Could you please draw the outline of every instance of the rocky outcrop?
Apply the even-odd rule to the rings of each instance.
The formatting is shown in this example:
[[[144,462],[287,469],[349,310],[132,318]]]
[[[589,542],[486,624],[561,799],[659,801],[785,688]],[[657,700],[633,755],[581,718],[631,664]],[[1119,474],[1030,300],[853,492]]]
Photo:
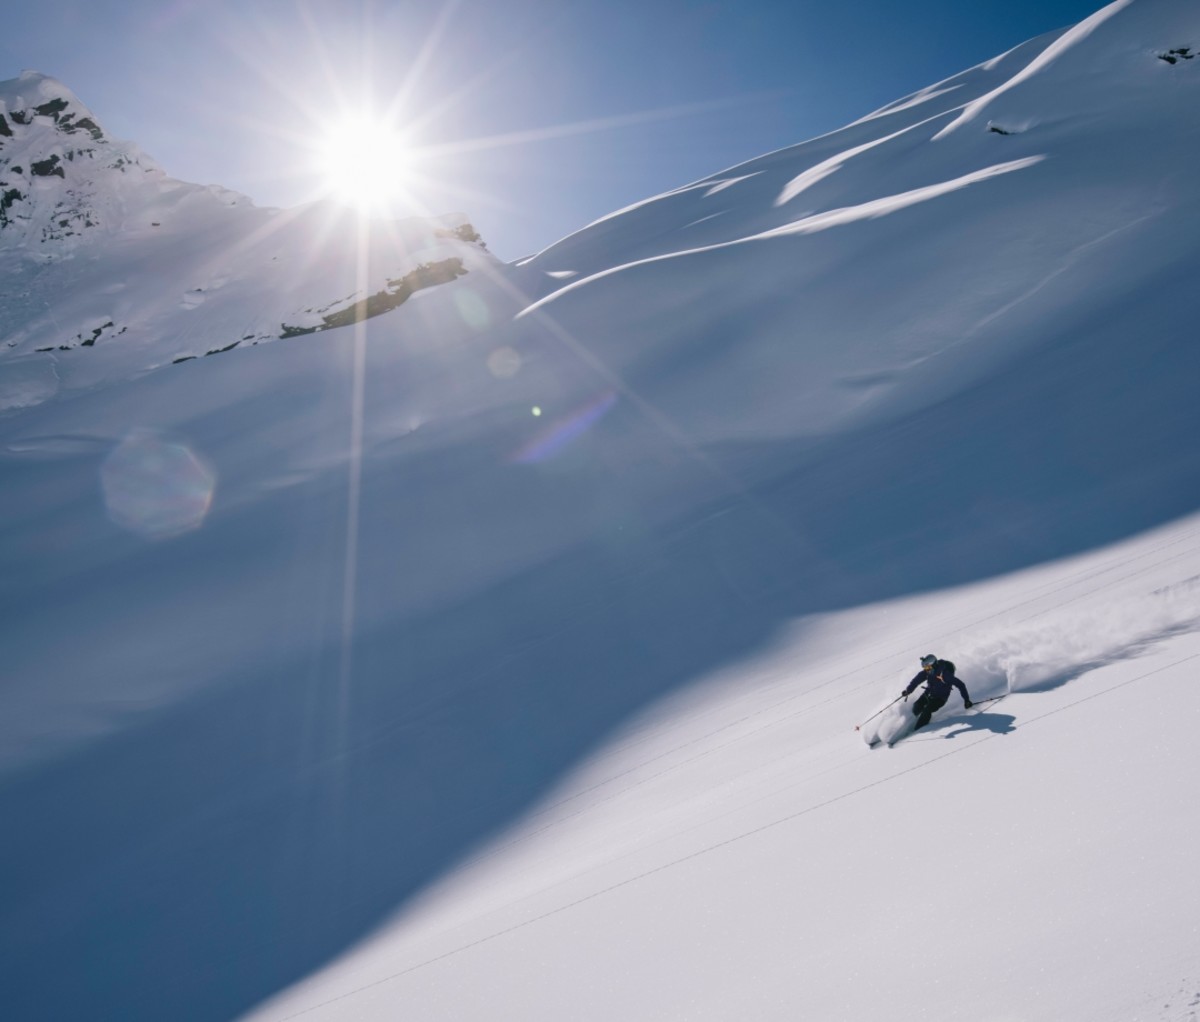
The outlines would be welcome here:
[[[309,327],[298,327],[281,324],[280,339],[310,334],[337,327],[351,325],[391,310],[402,304],[416,291],[453,280],[467,272],[460,258],[450,258],[432,263],[423,263],[401,278],[390,280],[386,289],[334,312],[322,315],[322,324]]]

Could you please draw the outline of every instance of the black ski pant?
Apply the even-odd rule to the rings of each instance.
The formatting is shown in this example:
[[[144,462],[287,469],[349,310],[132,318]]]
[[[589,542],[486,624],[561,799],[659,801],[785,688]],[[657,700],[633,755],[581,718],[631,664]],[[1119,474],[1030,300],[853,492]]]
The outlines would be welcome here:
[[[936,695],[927,690],[914,702],[913,711],[917,719],[914,727],[914,731],[922,728],[929,723],[932,715],[945,704],[949,696],[948,692],[940,695]]]

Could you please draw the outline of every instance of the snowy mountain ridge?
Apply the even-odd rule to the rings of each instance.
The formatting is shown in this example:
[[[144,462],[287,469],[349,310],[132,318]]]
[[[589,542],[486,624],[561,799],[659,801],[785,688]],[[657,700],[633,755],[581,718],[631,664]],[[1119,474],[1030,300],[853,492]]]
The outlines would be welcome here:
[[[223,210],[211,227],[181,199],[175,220],[81,242],[58,262],[12,259],[0,369],[0,593],[6,660],[0,687],[0,876],[17,878],[0,901],[0,1015],[36,1022],[100,1017],[139,1022],[611,1019],[1194,1022],[1200,1014],[1200,822],[1194,722],[1200,710],[1200,409],[1195,280],[1200,261],[1200,8],[1191,0],[1116,0],[1076,27],[1041,37],[825,135],[634,204],[511,266],[456,238],[434,237],[470,271],[349,327],[291,283],[355,265],[354,250],[318,211]],[[855,728],[879,715],[912,726],[901,690],[929,652],[954,661],[977,707],[952,696],[926,729],[872,751]],[[187,363],[244,324],[324,329]],[[120,313],[130,330],[48,352],[40,338],[83,335]],[[346,287],[367,302],[409,269]],[[12,129],[55,131],[52,113]]]
[[[450,280],[490,260],[462,214],[377,225],[363,248],[356,216],[321,202],[286,211],[256,208],[248,198],[218,186],[200,186],[173,179],[133,144],[111,140],[93,115],[63,83],[29,71],[0,85],[0,250],[12,265],[0,288],[0,355],[9,365],[0,389],[0,411],[32,406],[63,387],[72,390],[188,359],[329,328],[400,304],[413,290]]]
[[[5,251],[48,263],[66,257],[91,233],[115,234],[131,210],[147,204],[147,190],[161,185],[166,177],[159,167],[131,144],[116,142],[107,136],[92,114],[65,85],[36,72],[26,71],[19,78],[0,83],[0,187],[3,191],[0,213],[0,241]],[[230,201],[250,202],[229,192]]]

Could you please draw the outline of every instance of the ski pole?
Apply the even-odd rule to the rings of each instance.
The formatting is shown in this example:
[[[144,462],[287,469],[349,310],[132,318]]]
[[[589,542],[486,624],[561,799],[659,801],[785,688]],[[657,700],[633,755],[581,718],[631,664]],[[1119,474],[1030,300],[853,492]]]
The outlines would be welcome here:
[[[881,714],[901,699],[907,697],[902,694],[895,699],[880,710],[859,724],[854,727],[856,731],[860,730],[862,726],[869,722]]]

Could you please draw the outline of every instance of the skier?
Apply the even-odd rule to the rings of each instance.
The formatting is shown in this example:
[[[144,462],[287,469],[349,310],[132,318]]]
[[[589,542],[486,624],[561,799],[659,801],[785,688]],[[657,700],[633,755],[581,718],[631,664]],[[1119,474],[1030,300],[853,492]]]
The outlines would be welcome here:
[[[964,683],[955,676],[955,666],[952,662],[940,659],[931,653],[921,657],[922,671],[915,676],[902,693],[905,700],[923,682],[927,687],[914,704],[913,711],[917,719],[914,731],[922,728],[928,724],[933,713],[942,707],[949,698],[952,686],[957,688],[962,696],[965,708],[973,706]]]

